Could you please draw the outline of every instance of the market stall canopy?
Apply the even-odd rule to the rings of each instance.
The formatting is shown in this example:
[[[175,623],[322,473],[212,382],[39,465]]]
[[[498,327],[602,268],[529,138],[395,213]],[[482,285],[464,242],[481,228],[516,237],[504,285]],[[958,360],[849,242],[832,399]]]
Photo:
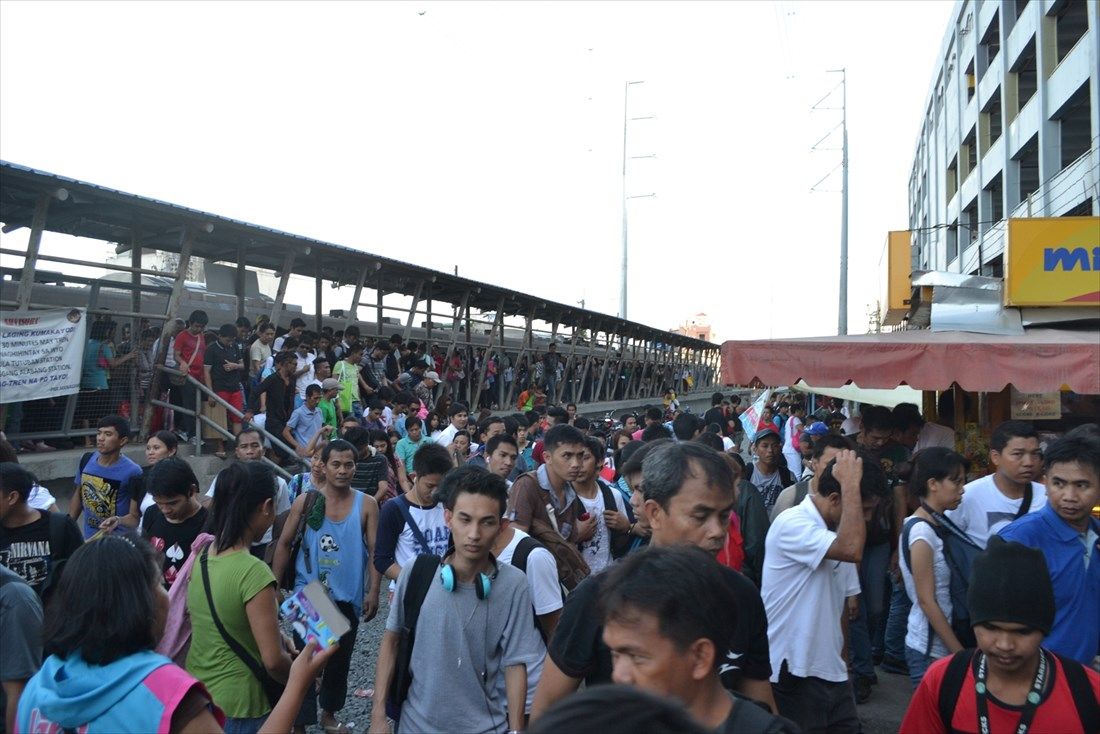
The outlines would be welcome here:
[[[910,403],[921,407],[922,401],[922,395],[921,391],[902,385],[892,389],[865,389],[852,384],[836,387],[822,387],[808,385],[804,380],[790,386],[795,390],[808,394],[816,394],[856,403],[882,406],[892,408],[902,403]]]
[[[819,337],[778,340],[726,341],[722,346],[722,382],[727,385],[747,385],[757,380],[766,385],[793,385],[802,380],[814,386],[837,387],[852,383],[862,388],[890,389],[904,383],[917,390],[946,390],[955,382],[967,391],[998,392],[1010,384],[1023,392],[1047,392],[1059,390],[1064,384],[1077,393],[1100,394],[1100,331],[1094,328],[1078,330],[1030,329],[1021,335],[993,335],[956,331],[905,330],[888,333],[838,337]]]

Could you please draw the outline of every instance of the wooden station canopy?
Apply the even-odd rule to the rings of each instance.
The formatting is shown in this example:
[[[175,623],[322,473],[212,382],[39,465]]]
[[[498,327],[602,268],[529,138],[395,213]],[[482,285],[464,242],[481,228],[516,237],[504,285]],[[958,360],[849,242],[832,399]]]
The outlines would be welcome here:
[[[620,340],[631,339],[653,342],[700,353],[700,361],[716,362],[719,345],[634,322],[385,257],[29,168],[0,160],[0,220],[6,233],[24,227],[34,228],[36,214],[47,231],[117,243],[121,253],[135,243],[140,247],[177,253],[238,266],[267,269],[283,275],[290,273],[333,283],[405,295],[416,299],[429,298],[476,309],[524,316],[554,324],[616,335]]]

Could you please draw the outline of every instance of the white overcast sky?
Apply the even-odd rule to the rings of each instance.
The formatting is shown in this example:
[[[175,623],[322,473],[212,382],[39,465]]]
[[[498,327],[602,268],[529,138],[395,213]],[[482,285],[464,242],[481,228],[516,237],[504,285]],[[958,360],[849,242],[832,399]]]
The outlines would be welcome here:
[[[838,287],[840,171],[812,195],[808,190],[840,162],[839,150],[809,153],[810,147],[839,123],[839,110],[809,111],[840,79],[825,70],[847,67],[850,153],[850,332],[862,332],[880,288],[880,257],[887,230],[907,228],[907,180],[931,76],[953,3],[934,0],[875,2],[420,2],[69,3],[0,1],[0,157],[8,161],[447,271],[565,302],[615,314],[619,305],[624,80],[645,80],[630,90],[630,116],[656,118],[631,123],[629,154],[658,156],[630,161],[627,193],[657,195],[630,201],[630,319],[667,329],[698,312],[708,313],[720,339],[835,334]]]

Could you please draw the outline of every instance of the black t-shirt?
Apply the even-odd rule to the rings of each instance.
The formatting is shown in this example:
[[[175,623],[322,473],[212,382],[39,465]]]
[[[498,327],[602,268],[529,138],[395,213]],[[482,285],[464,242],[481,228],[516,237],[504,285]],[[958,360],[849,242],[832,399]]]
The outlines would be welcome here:
[[[294,406],[294,396],[296,392],[295,381],[291,379],[288,384],[278,373],[273,373],[263,380],[257,392],[256,400],[258,409],[259,394],[266,393],[266,401],[265,405],[267,420],[273,425],[277,425],[281,431],[281,427],[285,425],[289,419]]]
[[[381,455],[375,455],[356,462],[355,469],[351,483],[351,487],[365,492],[373,496],[379,492],[379,482],[388,480],[387,459]]]
[[[170,587],[190,554],[192,544],[205,525],[208,515],[207,509],[202,507],[190,518],[180,523],[168,522],[157,505],[152,505],[145,512],[142,522],[142,534],[155,549],[163,553],[163,577],[165,586]]]
[[[703,417],[704,421],[704,426],[708,426],[713,423],[721,427],[721,435],[725,436],[729,435],[728,419],[720,406],[714,406],[705,412]]]
[[[43,586],[54,564],[71,556],[83,543],[81,531],[73,520],[65,514],[40,511],[40,518],[26,525],[11,529],[0,526],[0,564],[19,575],[41,596]],[[51,534],[51,522],[57,527]]]
[[[568,597],[548,649],[551,659],[563,673],[574,678],[584,678],[589,685],[611,682],[612,671],[611,652],[602,640],[602,629],[596,610],[603,574],[597,574],[584,580]],[[735,690],[742,677],[768,681],[772,673],[767,634],[767,618],[759,592],[749,579],[733,569],[723,567],[738,602],[738,622],[736,634],[719,672],[723,683],[728,690]]]
[[[242,370],[225,371],[224,362],[239,363],[243,361],[242,353],[235,342],[231,342],[227,347],[223,347],[220,342],[214,341],[207,346],[204,356],[204,365],[209,366],[211,374],[211,383],[215,392],[235,392],[241,390]]]

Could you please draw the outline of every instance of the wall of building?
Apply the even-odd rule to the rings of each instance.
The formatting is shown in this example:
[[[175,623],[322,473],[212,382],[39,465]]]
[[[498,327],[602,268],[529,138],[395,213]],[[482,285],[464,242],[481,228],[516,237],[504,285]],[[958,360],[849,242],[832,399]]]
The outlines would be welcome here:
[[[924,122],[917,143],[909,186],[909,204],[913,268],[1002,277],[1006,217],[1100,215],[1100,12],[1095,0],[961,0],[956,6],[942,44],[927,99]]]

